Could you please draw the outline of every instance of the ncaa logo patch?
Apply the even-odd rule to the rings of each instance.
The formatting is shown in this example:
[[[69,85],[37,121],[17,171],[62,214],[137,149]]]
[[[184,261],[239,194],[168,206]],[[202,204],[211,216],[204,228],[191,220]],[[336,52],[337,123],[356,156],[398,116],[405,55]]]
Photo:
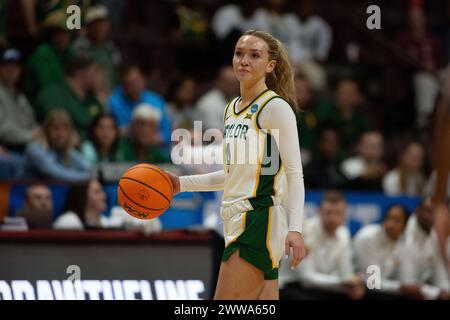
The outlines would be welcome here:
[[[257,111],[259,106],[256,104],[254,104],[251,108],[251,112],[254,113]]]

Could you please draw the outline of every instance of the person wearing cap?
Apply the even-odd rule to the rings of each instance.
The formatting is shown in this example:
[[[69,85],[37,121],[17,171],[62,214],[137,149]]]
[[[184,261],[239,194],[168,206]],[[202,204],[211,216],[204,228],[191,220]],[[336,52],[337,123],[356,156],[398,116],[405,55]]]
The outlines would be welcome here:
[[[65,75],[65,66],[75,55],[73,50],[70,46],[72,36],[66,25],[66,15],[64,11],[56,11],[48,15],[46,19],[43,23],[46,39],[42,44],[38,46],[25,63],[24,78],[24,86],[26,94],[32,103],[40,91],[49,85],[54,83],[63,82]]]
[[[22,70],[20,63],[20,53],[16,50],[11,48],[3,51],[0,56],[0,178],[6,179],[13,178],[20,178],[23,167],[23,161],[20,152],[24,147],[32,138],[37,126],[33,110],[24,94],[17,90],[16,85],[20,77]]]
[[[75,40],[72,46],[77,54],[87,54],[95,60],[103,72],[105,89],[110,93],[118,83],[118,79],[117,68],[120,62],[121,58],[119,50],[118,50],[110,39],[110,32],[111,26],[108,9],[104,6],[99,5],[90,7],[85,14],[86,34]]]
[[[92,0],[20,0],[22,15],[26,26],[30,35],[34,36],[38,36],[41,30],[45,28],[49,17],[50,17],[56,12],[66,12],[68,7],[71,5],[77,5],[80,9],[83,14],[92,3]]]
[[[7,49],[2,52],[0,58],[0,144],[17,147],[23,146],[31,140],[37,126],[33,109],[24,94],[18,90],[16,86],[20,78],[22,72],[22,68],[20,63],[21,55],[16,49]]]
[[[129,129],[129,136],[121,141],[118,152],[118,159],[125,162],[136,162],[159,163],[170,162],[165,156],[158,145],[161,139],[159,131],[159,127],[161,119],[161,112],[156,108],[146,103],[142,103],[135,108],[132,114],[132,120]]]
[[[41,116],[45,116],[53,110],[60,109],[65,110],[70,116],[81,139],[86,138],[89,127],[94,117],[101,112],[103,107],[97,98],[94,91],[98,81],[99,70],[93,59],[85,57],[79,57],[72,60],[67,67],[66,76],[61,82],[50,85],[41,91],[36,100],[36,106]]]

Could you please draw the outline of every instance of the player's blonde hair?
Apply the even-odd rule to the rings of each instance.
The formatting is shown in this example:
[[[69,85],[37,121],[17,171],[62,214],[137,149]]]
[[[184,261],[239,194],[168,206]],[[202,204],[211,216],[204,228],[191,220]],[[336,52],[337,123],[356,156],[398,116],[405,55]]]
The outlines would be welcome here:
[[[274,70],[266,76],[266,81],[267,87],[277,93],[287,101],[296,113],[301,110],[300,109],[297,103],[294,84],[294,73],[291,65],[288,56],[285,46],[276,38],[267,32],[259,31],[251,29],[245,32],[244,35],[251,35],[259,38],[265,41],[268,45],[269,60],[275,60],[276,64]]]

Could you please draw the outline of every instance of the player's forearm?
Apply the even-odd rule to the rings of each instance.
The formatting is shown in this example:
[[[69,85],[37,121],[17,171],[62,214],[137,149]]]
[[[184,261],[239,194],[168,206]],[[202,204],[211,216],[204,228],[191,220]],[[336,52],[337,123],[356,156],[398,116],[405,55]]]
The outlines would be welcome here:
[[[195,175],[181,176],[179,177],[180,185],[180,192],[188,192],[215,191],[219,191],[224,189],[225,178],[225,174],[223,170],[221,170],[214,172],[205,174]]]
[[[288,202],[287,207],[288,223],[289,223],[288,227],[289,231],[296,231],[302,233],[303,231],[303,220],[304,212],[303,214],[305,193],[303,179],[303,173],[301,172],[292,173],[286,174],[288,187]]]
[[[301,154],[295,114],[293,112],[290,106],[283,100],[279,99],[275,99],[273,103],[269,107],[261,120],[262,126],[270,129],[279,148],[280,155],[286,176],[288,189],[287,208],[289,231],[293,231],[302,232],[305,190],[304,188],[303,171],[301,160]]]

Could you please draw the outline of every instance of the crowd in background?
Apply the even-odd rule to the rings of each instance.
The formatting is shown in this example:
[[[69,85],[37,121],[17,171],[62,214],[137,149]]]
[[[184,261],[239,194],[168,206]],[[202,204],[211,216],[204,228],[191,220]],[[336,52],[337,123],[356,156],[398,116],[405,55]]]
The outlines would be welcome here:
[[[54,181],[73,184],[63,213],[52,225],[57,229],[125,226],[147,230],[161,230],[161,225],[136,225],[117,210],[107,218],[102,216],[105,206],[98,169],[100,165],[145,162],[158,164],[171,163],[172,131],[179,128],[190,130],[198,141],[206,129],[222,130],[224,106],[240,92],[231,65],[234,43],[245,30],[252,28],[269,32],[285,43],[295,72],[295,85],[298,102],[302,110],[297,115],[306,189],[332,189],[382,192],[389,196],[425,196],[431,194],[433,183],[433,164],[430,156],[434,112],[440,89],[440,78],[450,59],[450,8],[446,1],[379,1],[383,14],[381,31],[366,29],[366,1],[295,1],[275,0],[258,1],[190,0],[80,0],[64,1],[28,0],[14,1],[2,0],[0,7],[0,181],[26,181],[32,184],[26,195],[23,216],[31,207],[35,210],[53,210],[47,183]],[[324,294],[316,288],[347,288],[346,293],[354,298],[362,297],[361,278],[347,261],[332,261],[335,252],[350,249],[351,242],[341,222],[329,227],[340,241],[332,241],[322,234],[321,216],[307,225],[311,230],[311,253],[298,271],[287,282],[286,297],[293,282],[297,293],[316,296]],[[367,249],[360,249],[374,244],[377,237],[389,244],[390,251],[380,259],[389,264],[400,263],[396,251],[408,252],[407,243],[420,236],[425,243],[432,234],[431,230],[407,232],[422,225],[420,212],[429,210],[424,199],[414,220],[401,208],[393,208],[386,214],[384,223],[376,229],[361,230],[355,239],[356,271],[363,271],[368,265]],[[395,278],[398,282],[386,284],[388,293],[397,292],[415,297],[448,297],[448,281],[439,289],[407,285],[419,272],[407,270]],[[68,30],[66,8],[70,4],[79,5],[82,11],[81,30]],[[339,207],[346,201],[332,194],[326,202]],[[393,218],[402,231],[383,231]],[[203,132],[195,131],[193,120],[202,121]],[[315,255],[313,243],[324,243],[324,247]],[[401,250],[396,248],[398,239],[405,239]],[[72,199],[84,199],[82,209]],[[322,263],[322,258],[330,259],[329,265]]]

